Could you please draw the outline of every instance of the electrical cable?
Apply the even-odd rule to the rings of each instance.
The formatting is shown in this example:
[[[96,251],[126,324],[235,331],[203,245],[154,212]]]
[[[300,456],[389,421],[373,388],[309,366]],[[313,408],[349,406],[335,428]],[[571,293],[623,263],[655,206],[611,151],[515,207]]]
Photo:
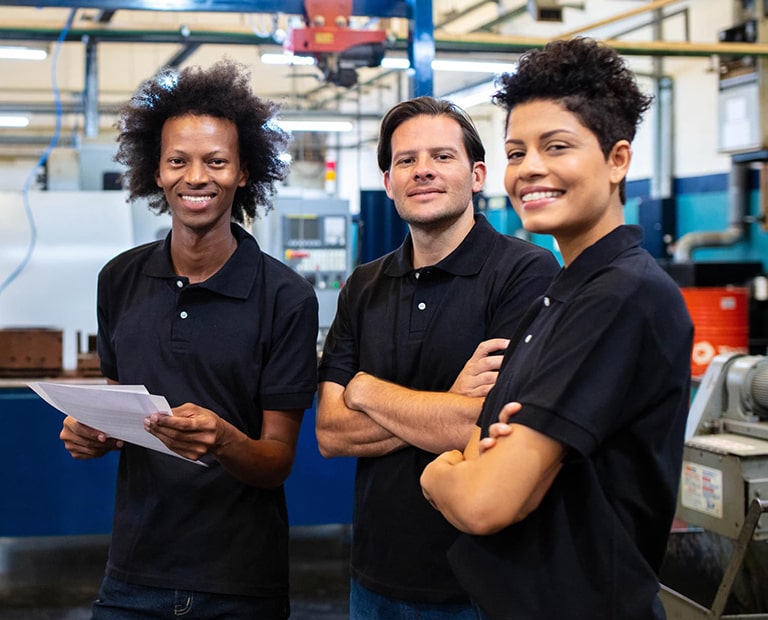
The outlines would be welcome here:
[[[72,9],[62,30],[54,46],[51,56],[51,79],[55,105],[55,128],[54,133],[46,149],[28,175],[22,189],[22,194],[25,213],[30,229],[30,236],[26,252],[23,259],[5,280],[0,283],[0,294],[21,274],[30,261],[36,247],[37,235],[37,229],[29,201],[29,191],[37,175],[38,170],[45,165],[52,151],[58,142],[61,131],[63,115],[61,97],[56,76],[59,52],[65,39],[72,25],[77,9]]]

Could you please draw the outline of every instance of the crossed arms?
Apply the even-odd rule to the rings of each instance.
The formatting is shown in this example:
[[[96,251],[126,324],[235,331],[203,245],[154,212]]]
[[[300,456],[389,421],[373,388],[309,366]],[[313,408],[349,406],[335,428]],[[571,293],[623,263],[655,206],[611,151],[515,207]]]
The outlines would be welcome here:
[[[371,457],[381,456],[408,446],[413,446],[434,453],[465,447],[480,413],[484,398],[496,380],[503,356],[493,354],[506,349],[508,339],[496,338],[481,342],[465,365],[448,392],[419,391],[392,383],[359,371],[346,386],[328,381],[319,384],[316,430],[320,451],[325,457],[340,456]]]
[[[563,444],[526,426],[510,423],[510,419],[521,407],[519,403],[508,403],[500,412],[499,421],[489,428],[490,436],[480,440],[480,427],[476,428],[464,452],[456,450],[445,452],[427,466],[421,476],[422,489],[426,499],[458,529],[466,533],[477,535],[492,534],[525,518],[538,507],[561,468],[565,450]]]

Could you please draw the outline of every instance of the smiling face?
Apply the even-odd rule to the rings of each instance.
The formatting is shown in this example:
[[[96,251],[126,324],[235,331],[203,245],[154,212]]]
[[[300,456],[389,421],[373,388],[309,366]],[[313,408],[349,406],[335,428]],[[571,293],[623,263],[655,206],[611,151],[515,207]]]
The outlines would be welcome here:
[[[248,175],[240,166],[238,134],[236,125],[229,120],[208,116],[186,115],[169,119],[164,123],[162,131],[160,160],[156,178],[157,185],[163,189],[173,218],[174,226],[182,226],[199,233],[206,232],[214,228],[223,227],[228,231],[233,201],[237,188],[245,185]]]
[[[619,195],[619,183],[626,175],[631,157],[629,141],[623,140],[616,143],[606,159],[595,135],[580,122],[579,118],[558,102],[550,100],[533,100],[513,108],[509,115],[505,145],[508,163],[505,174],[505,188],[517,213],[527,231],[554,235],[567,265],[583,250],[624,222],[623,209]]]
[[[399,215],[412,226],[423,228],[442,227],[458,220],[470,210],[473,193],[481,190],[485,180],[486,168],[483,162],[470,162],[464,146],[462,130],[456,121],[447,116],[418,115],[405,121],[396,128],[391,137],[392,159],[390,167],[384,174],[384,183],[387,194],[394,202]]]

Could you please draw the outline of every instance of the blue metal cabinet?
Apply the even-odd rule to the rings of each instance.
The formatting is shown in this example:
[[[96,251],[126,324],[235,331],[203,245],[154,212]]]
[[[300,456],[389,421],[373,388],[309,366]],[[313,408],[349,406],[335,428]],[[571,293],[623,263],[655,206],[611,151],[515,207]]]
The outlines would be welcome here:
[[[27,387],[0,388],[0,429],[0,537],[15,537],[108,534],[111,530],[118,454],[113,452],[100,459],[79,461],[72,459],[59,439],[63,415],[47,404]],[[285,486],[291,525],[351,524],[354,469],[354,458],[324,459],[319,453],[314,433],[315,407],[306,412],[302,427],[293,471]]]

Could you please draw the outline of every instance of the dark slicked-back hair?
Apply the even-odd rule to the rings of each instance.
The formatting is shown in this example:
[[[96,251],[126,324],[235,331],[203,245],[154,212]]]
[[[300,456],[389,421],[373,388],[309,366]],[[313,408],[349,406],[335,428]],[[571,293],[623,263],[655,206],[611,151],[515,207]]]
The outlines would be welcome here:
[[[287,176],[288,164],[279,157],[288,147],[289,135],[276,125],[274,119],[278,109],[276,103],[256,97],[250,88],[250,76],[244,65],[223,59],[209,68],[190,67],[178,72],[169,68],[163,69],[142,84],[129,102],[121,110],[117,123],[119,148],[115,160],[128,167],[125,176],[130,199],[147,198],[151,208],[160,214],[170,209],[162,189],[158,187],[155,178],[159,165],[162,129],[166,120],[190,114],[210,116],[231,121],[237,126],[240,164],[248,173],[247,185],[236,190],[232,210],[232,220],[239,222],[258,216],[259,206],[264,214],[272,208],[272,199],[276,191],[275,184]]]
[[[643,115],[651,105],[652,97],[645,95],[640,91],[633,74],[616,51],[589,38],[550,41],[543,49],[530,51],[521,56],[516,72],[503,74],[499,81],[501,88],[493,95],[493,102],[507,110],[507,121],[511,111],[518,105],[534,100],[555,100],[576,115],[584,126],[594,133],[606,158],[618,140],[632,141]],[[626,201],[625,180],[620,183],[620,196],[622,204]]]
[[[377,152],[377,159],[380,170],[385,173],[391,167],[392,153],[391,139],[394,132],[403,122],[420,115],[430,116],[434,117],[444,115],[456,121],[462,129],[464,146],[471,163],[485,160],[485,150],[472,119],[460,107],[449,101],[426,96],[416,98],[399,103],[389,110],[381,122]]]

